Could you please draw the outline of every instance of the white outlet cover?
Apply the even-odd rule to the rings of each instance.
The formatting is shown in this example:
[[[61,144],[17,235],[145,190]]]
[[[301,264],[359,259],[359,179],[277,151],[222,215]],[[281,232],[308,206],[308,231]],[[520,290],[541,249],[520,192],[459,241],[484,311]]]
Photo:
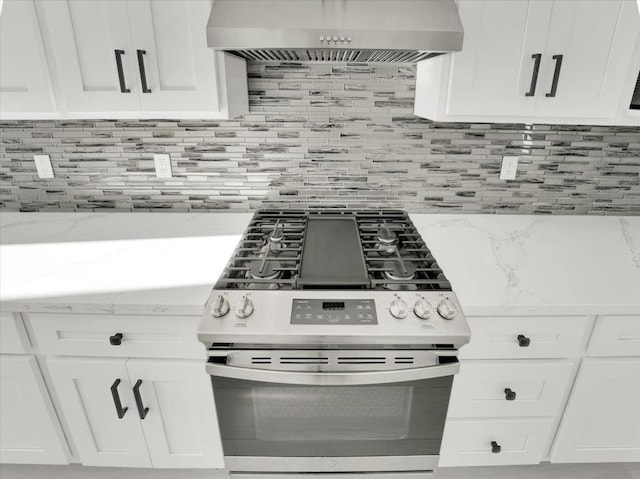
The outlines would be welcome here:
[[[517,167],[518,163],[518,156],[505,156],[503,158],[500,176],[500,180],[512,180],[516,178]]]
[[[156,174],[157,178],[172,178],[171,163],[169,154],[154,154],[154,159]]]
[[[39,178],[44,179],[50,179],[54,178],[54,175],[49,155],[34,155],[34,159],[37,171]]]

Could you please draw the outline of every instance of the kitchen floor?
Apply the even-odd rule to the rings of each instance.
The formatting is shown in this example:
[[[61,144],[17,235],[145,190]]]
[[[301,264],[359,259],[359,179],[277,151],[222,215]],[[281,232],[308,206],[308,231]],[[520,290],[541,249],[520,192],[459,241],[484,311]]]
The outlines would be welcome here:
[[[441,468],[437,479],[640,479],[640,463],[557,464],[545,464],[531,466],[512,466],[461,468]],[[116,468],[94,468],[75,465],[69,466],[46,466],[0,465],[0,479],[148,479],[224,479],[228,477],[226,473],[203,470],[159,470]]]

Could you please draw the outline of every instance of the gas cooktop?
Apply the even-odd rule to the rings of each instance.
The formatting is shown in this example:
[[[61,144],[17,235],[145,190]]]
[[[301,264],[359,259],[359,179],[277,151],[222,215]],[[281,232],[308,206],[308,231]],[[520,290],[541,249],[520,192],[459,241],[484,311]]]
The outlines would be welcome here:
[[[292,210],[261,210],[256,212],[222,275],[216,285],[216,289],[282,289],[289,290],[312,289],[361,289],[451,291],[451,286],[407,214],[399,210],[337,210],[314,211]]]
[[[374,344],[378,347],[409,347],[454,349],[469,341],[469,331],[459,303],[448,281],[407,214],[400,210],[334,210],[314,211],[292,210],[262,210],[255,213],[225,269],[211,292],[199,330],[199,339],[208,346],[221,347],[259,344],[263,349],[286,346],[291,349],[311,347],[361,347]]]

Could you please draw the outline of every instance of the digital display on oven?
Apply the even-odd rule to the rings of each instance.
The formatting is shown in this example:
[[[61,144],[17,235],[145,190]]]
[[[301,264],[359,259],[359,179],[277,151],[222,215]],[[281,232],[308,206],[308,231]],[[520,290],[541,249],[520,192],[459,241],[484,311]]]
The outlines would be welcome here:
[[[345,303],[343,302],[322,302],[322,309],[325,310],[332,310],[337,311],[344,310],[345,308]]]
[[[347,299],[343,300],[321,299],[294,299],[292,305],[291,320],[291,324],[303,324],[370,325],[378,324],[374,299]]]

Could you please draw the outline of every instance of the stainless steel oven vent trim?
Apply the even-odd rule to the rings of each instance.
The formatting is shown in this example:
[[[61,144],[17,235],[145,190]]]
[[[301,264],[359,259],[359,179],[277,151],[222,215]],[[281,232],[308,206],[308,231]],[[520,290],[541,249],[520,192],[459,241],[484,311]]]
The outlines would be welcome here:
[[[374,350],[293,350],[233,350],[229,351],[209,351],[209,357],[224,357],[225,365],[237,367],[285,371],[324,372],[378,371],[428,367],[438,365],[440,357],[447,356],[455,356],[455,352],[448,354],[441,351],[421,350],[392,350],[386,351]]]
[[[230,52],[249,61],[268,62],[274,61],[287,62],[305,62],[348,63],[412,63],[437,56],[443,53],[425,52],[410,50],[389,50],[377,49],[373,50],[357,49],[288,49],[284,50],[260,49],[252,49],[250,50],[237,50]]]

